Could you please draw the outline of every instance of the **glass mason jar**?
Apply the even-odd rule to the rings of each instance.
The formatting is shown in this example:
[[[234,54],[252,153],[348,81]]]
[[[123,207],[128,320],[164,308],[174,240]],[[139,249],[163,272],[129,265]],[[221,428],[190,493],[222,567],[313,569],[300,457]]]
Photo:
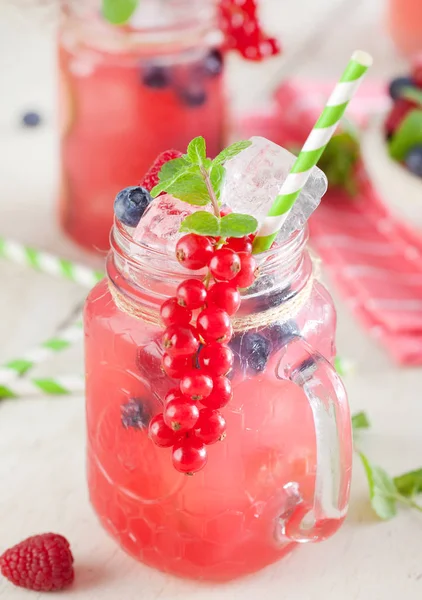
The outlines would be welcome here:
[[[59,42],[60,105],[61,137],[61,164],[60,217],[63,228],[76,242],[90,249],[105,250],[109,249],[109,233],[112,222],[114,197],[119,190],[129,185],[137,185],[159,153],[171,148],[184,151],[192,138],[201,134],[206,138],[209,156],[215,156],[224,146],[226,104],[223,86],[223,58],[218,48],[221,36],[215,25],[215,0],[142,0],[138,11],[128,26],[117,27],[106,23],[100,15],[100,0],[62,0],[62,14]]]
[[[236,358],[230,376],[234,392],[232,401],[222,411],[227,423],[227,439],[208,447],[208,462],[203,470],[189,478],[173,468],[170,450],[156,447],[148,436],[148,421],[162,409],[166,391],[178,384],[161,371],[162,346],[158,307],[168,297],[174,295],[177,284],[192,274],[179,265],[174,255],[152,250],[134,242],[122,226],[116,223],[111,236],[112,247],[107,260],[107,278],[94,287],[87,300],[85,311],[87,395],[88,476],[91,501],[104,527],[128,553],[146,564],[180,576],[213,580],[226,580],[255,571],[279,559],[300,542],[321,541],[335,533],[345,518],[348,504],[352,454],[350,414],[344,388],[334,368],[336,315],[330,295],[317,279],[306,247],[307,231],[297,232],[279,248],[259,255],[260,277],[245,293],[234,323],[235,333],[230,343]]]
[[[392,38],[398,50],[404,55],[409,57],[417,53],[422,52],[422,4],[421,0],[389,0],[387,13],[388,27]]]

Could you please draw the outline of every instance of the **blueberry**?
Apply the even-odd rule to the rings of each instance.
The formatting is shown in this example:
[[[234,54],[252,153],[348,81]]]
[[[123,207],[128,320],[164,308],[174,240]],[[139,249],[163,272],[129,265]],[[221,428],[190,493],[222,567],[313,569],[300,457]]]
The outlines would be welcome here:
[[[122,424],[125,428],[144,429],[148,426],[151,416],[146,404],[141,398],[132,398],[126,403],[121,405],[121,420]]]
[[[229,344],[235,356],[235,362],[240,362],[241,367],[245,369],[250,368],[256,372],[260,372],[264,371],[271,352],[271,342],[264,336],[256,332],[248,332],[234,336]]]
[[[406,165],[411,172],[417,176],[422,177],[422,145],[417,145],[410,150],[407,155],[405,159]]]
[[[276,352],[289,343],[293,339],[300,336],[300,332],[298,326],[294,320],[291,319],[282,323],[274,323],[262,330],[263,335],[270,340],[272,348],[272,352]]]
[[[22,116],[22,124],[27,127],[34,127],[38,126],[41,122],[41,118],[39,114],[35,112],[31,111],[26,113]]]
[[[142,71],[142,81],[145,86],[156,89],[163,89],[167,87],[170,83],[170,77],[168,68],[162,66],[156,65],[147,65]]]
[[[223,69],[223,57],[221,52],[217,49],[212,49],[207,55],[204,60],[203,66],[206,74],[211,77],[215,77],[221,73]]]
[[[392,99],[396,100],[401,96],[402,90],[406,87],[414,87],[414,81],[409,77],[399,77],[392,80],[389,85],[389,93]]]
[[[277,307],[292,297],[294,292],[289,284],[285,288],[276,287],[276,281],[272,276],[264,275],[257,279],[257,280],[249,289],[249,293],[256,295],[256,298],[254,302],[255,311],[263,311],[268,309]]]
[[[192,84],[188,87],[182,88],[178,91],[178,95],[182,102],[188,106],[193,107],[197,107],[201,106],[206,103],[207,99],[207,95],[205,89],[199,84],[194,85]]]
[[[117,218],[125,225],[131,227],[136,227],[140,220],[146,209],[153,200],[149,192],[145,188],[138,186],[131,186],[120,191],[117,195],[114,202],[114,211]]]

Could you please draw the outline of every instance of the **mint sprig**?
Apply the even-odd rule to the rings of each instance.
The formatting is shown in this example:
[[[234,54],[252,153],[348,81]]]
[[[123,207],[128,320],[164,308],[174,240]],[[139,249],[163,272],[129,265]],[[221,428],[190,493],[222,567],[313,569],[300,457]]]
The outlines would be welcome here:
[[[226,148],[213,160],[206,157],[206,143],[202,136],[193,139],[189,144],[186,153],[182,158],[175,159],[164,164],[159,174],[159,183],[151,190],[151,194],[154,198],[164,191],[183,201],[193,205],[204,206],[212,203],[214,214],[204,211],[198,211],[185,219],[179,231],[187,233],[191,232],[201,235],[219,236],[223,238],[232,237],[242,237],[256,231],[258,224],[257,220],[249,215],[234,213],[220,218],[219,204],[220,194],[225,175],[224,163],[251,145],[250,141],[237,142]]]
[[[422,469],[411,471],[395,477],[391,477],[384,469],[377,465],[372,464],[368,458],[361,450],[356,450],[359,456],[363,465],[368,482],[371,505],[374,511],[381,520],[388,520],[394,517],[397,513],[397,506],[401,504],[416,510],[422,513],[422,506],[414,500],[415,495],[422,492]],[[370,423],[366,413],[361,412],[352,416],[352,424],[354,434],[363,429],[370,428]]]
[[[138,5],[140,0],[102,0],[102,13],[105,19],[111,23],[116,25],[120,25],[126,23],[134,13]]]

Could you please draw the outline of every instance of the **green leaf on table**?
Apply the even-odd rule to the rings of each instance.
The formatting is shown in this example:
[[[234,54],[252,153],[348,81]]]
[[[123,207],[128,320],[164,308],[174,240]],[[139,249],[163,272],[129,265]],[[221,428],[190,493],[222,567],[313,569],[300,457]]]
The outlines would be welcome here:
[[[174,179],[182,171],[189,167],[189,163],[182,157],[180,157],[171,160],[163,164],[160,171],[158,175],[160,182]]]
[[[352,425],[353,431],[370,428],[370,422],[365,412],[361,411],[352,415]]]
[[[397,490],[402,496],[407,497],[411,497],[416,494],[422,492],[422,469],[411,471],[394,478],[393,481]]]
[[[422,108],[422,90],[419,89],[415,87],[406,87],[402,89],[399,96],[408,100],[413,101],[420,105]]]
[[[365,455],[361,451],[359,454],[367,477],[372,508],[379,517],[384,520],[388,520],[392,518],[396,515],[397,509],[396,504],[399,499],[399,495],[395,486],[394,482],[386,472],[381,468],[371,464]]]
[[[219,165],[226,161],[234,157],[242,151],[252,145],[252,141],[246,140],[244,141],[239,141],[234,143],[223,150],[217,155],[212,162],[213,165]]]
[[[329,186],[344,189],[351,196],[357,195],[357,186],[355,172],[360,156],[360,148],[359,141],[354,131],[346,125],[344,129],[332,137],[329,141],[324,152],[316,165],[323,170],[327,177]]]
[[[209,236],[218,236],[220,231],[220,226],[218,218],[214,215],[208,212],[202,211],[198,211],[185,218],[181,225],[180,230],[182,232],[191,233],[195,233],[199,235]]]
[[[102,13],[105,19],[111,23],[117,25],[123,24],[128,21],[138,6],[140,0],[102,0]]]
[[[238,238],[255,232],[258,227],[258,223],[256,219],[249,214],[231,213],[221,218],[220,225],[220,235],[223,237],[234,237]]]
[[[207,204],[211,201],[205,182],[201,176],[192,172],[191,170],[187,170],[167,185],[165,189],[169,193],[175,197],[183,201],[193,205],[203,206]]]
[[[408,153],[413,147],[422,143],[422,110],[416,109],[409,112],[400,124],[389,143],[389,153],[392,158],[398,161],[403,161]]]
[[[206,159],[206,146],[205,139],[201,136],[200,136],[193,139],[189,144],[187,148],[187,152],[186,157],[192,164],[197,165],[202,165]]]
[[[224,180],[225,174],[225,168],[221,165],[213,165],[210,172],[210,179],[215,195],[218,200],[220,196],[221,186]]]

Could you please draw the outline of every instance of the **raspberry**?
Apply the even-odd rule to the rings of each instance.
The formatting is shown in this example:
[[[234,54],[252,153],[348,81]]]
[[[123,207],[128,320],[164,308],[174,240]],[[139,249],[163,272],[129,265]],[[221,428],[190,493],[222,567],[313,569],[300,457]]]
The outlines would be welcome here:
[[[0,568],[2,575],[11,581],[14,585],[28,589],[45,592],[62,590],[74,581],[73,558],[68,541],[61,534],[47,533],[30,537],[6,551],[0,558]]]
[[[249,60],[260,61],[267,57],[279,54],[280,48],[278,41],[264,33],[261,28],[257,14],[257,0],[220,0],[219,7],[220,13],[219,17],[220,27],[225,36],[225,45],[226,49],[234,49],[240,52],[243,57]]]
[[[140,182],[140,186],[150,191],[159,183],[158,175],[163,165],[173,159],[181,157],[182,153],[177,150],[172,149],[165,151],[158,156],[148,171]]]
[[[418,88],[422,88],[422,53],[416,55],[412,61],[412,78],[415,84]]]

